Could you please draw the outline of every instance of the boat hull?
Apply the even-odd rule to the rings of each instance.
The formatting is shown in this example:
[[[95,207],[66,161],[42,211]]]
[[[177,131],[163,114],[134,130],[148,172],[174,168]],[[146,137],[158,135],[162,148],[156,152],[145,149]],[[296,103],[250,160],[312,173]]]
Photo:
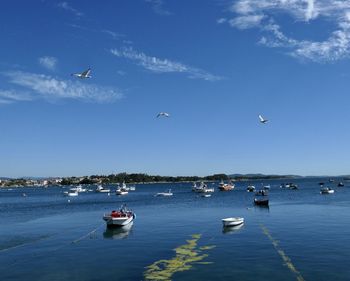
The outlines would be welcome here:
[[[267,199],[256,199],[255,197],[254,202],[255,205],[268,206],[269,204],[269,200]]]
[[[223,226],[226,227],[232,227],[240,225],[244,223],[244,219],[242,218],[224,218],[226,219],[222,219]]]
[[[108,227],[115,227],[128,225],[130,223],[134,220],[135,215],[133,215],[129,217],[121,217],[115,218],[109,215],[107,215],[102,218],[105,220]]]

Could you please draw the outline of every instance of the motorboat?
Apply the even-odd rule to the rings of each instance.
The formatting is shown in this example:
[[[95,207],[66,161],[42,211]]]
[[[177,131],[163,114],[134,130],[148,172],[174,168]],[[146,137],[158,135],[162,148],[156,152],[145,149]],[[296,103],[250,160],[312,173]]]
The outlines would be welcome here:
[[[205,185],[199,190],[196,192],[203,193],[212,193],[216,190],[213,188],[208,188],[207,185],[203,184]]]
[[[254,192],[255,190],[255,186],[251,185],[248,185],[247,190],[247,192]]]
[[[328,187],[323,187],[325,188],[321,188],[320,193],[323,194],[333,194],[334,192],[334,190]]]
[[[240,225],[244,223],[244,218],[240,217],[228,217],[230,218],[226,218],[222,219],[223,226],[226,227],[230,227]]]
[[[195,183],[194,183],[192,187],[192,191],[200,193],[204,191],[204,193],[207,188],[207,185],[203,182],[201,182],[199,186]]]
[[[106,188],[105,189],[102,185],[98,185],[95,191],[99,193],[110,193],[110,189]]]
[[[254,203],[255,205],[268,206],[269,204],[269,199],[267,198],[254,198]]]
[[[343,182],[339,182],[337,186],[340,187],[344,187],[344,183]]]
[[[70,190],[75,191],[79,192],[78,193],[82,192],[86,192],[88,190],[84,188],[83,187],[80,183],[79,185],[70,189]]]
[[[266,190],[259,190],[254,194],[257,196],[267,196],[268,195],[268,191]]]
[[[114,210],[107,214],[104,214],[103,219],[105,222],[106,220],[107,227],[120,226],[124,226],[130,223],[136,218],[136,214],[132,211],[128,209],[123,204],[119,210]]]
[[[75,190],[68,190],[70,191],[66,191],[65,190],[64,195],[71,197],[75,197],[79,195],[79,193]]]
[[[166,197],[173,196],[173,192],[172,194],[171,189],[170,189],[166,192],[161,192],[156,194],[155,196],[161,196]]]
[[[219,190],[222,191],[230,191],[234,189],[235,188],[234,184],[230,181],[229,183],[224,183],[224,182],[222,179],[221,182],[219,184]]]
[[[128,191],[122,188],[118,188],[116,191],[116,195],[127,195],[128,193]]]
[[[272,187],[269,185],[264,185],[263,188],[264,190],[268,190]]]

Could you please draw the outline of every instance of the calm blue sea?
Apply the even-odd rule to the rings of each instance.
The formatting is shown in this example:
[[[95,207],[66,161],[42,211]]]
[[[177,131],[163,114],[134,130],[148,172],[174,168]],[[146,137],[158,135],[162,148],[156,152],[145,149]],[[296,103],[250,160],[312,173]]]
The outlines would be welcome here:
[[[202,235],[197,240],[198,246],[216,246],[200,253],[208,255],[199,263],[190,263],[188,270],[175,270],[163,280],[233,280],[246,281],[267,280],[350,281],[350,182],[345,182],[345,187],[336,187],[337,179],[328,185],[335,188],[335,194],[321,196],[318,183],[326,179],[301,179],[292,181],[298,184],[299,190],[280,189],[281,180],[263,181],[271,185],[269,209],[252,205],[254,195],[245,191],[249,183],[260,188],[262,181],[237,182],[234,192],[216,192],[209,198],[203,198],[192,192],[190,183],[136,185],[136,190],[122,197],[111,194],[83,193],[73,199],[62,196],[65,189],[58,187],[40,188],[0,189],[0,280],[52,281],[59,280],[79,281],[116,280],[145,280],[147,267],[160,260],[171,260],[177,257],[174,249],[185,244],[195,234]],[[124,202],[138,214],[136,220],[127,229],[107,230],[102,219],[103,214],[119,207]],[[245,223],[241,228],[223,229],[221,218],[240,216],[245,218]],[[154,197],[155,193],[170,189],[174,192],[174,197]]]

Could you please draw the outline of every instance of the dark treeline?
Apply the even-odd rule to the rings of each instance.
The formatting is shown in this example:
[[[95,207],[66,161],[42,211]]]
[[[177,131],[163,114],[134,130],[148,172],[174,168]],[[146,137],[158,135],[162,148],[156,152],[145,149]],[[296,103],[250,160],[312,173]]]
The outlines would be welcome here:
[[[83,184],[87,184],[102,183],[106,184],[111,183],[119,183],[123,182],[128,183],[137,183],[160,182],[181,182],[207,181],[217,181],[222,179],[224,180],[228,180],[229,176],[225,174],[217,174],[209,176],[204,177],[192,176],[168,176],[150,175],[142,173],[133,173],[129,174],[125,173],[117,173],[119,174],[103,175],[93,175],[88,177],[84,177],[83,179],[75,177],[63,178],[61,184],[64,185],[77,184],[75,183]]]

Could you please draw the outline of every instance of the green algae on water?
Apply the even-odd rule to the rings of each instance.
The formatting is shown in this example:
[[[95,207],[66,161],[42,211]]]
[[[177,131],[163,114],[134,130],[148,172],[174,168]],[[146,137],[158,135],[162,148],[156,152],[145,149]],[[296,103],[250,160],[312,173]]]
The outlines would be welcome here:
[[[202,260],[209,256],[203,252],[214,248],[216,246],[206,246],[198,247],[197,242],[201,238],[201,234],[193,234],[191,239],[186,241],[187,243],[176,248],[174,250],[176,254],[172,259],[168,260],[161,260],[157,261],[150,265],[146,267],[148,269],[144,272],[145,280],[154,280],[171,281],[172,276],[177,272],[185,271],[191,269],[193,264],[211,264],[211,262],[202,262]]]

